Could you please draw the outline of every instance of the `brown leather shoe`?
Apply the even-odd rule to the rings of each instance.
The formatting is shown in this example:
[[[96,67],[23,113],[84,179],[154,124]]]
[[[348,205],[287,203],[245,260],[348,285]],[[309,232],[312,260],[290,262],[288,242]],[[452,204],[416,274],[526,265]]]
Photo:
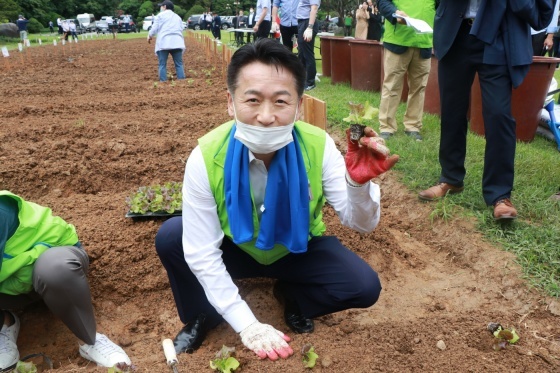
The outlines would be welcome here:
[[[498,201],[494,204],[494,211],[493,215],[495,220],[509,220],[517,218],[517,211],[509,199],[505,198]]]
[[[464,189],[464,187],[459,187],[443,182],[440,183],[425,190],[420,192],[418,195],[419,199],[426,201],[433,201],[441,198],[447,195],[448,193],[453,194],[462,192]]]

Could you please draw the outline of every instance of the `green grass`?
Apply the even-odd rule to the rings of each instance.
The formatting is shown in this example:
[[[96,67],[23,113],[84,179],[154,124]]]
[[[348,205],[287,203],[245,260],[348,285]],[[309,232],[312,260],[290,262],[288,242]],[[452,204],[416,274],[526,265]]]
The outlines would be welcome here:
[[[515,164],[516,174],[512,198],[521,216],[510,225],[497,224],[492,217],[492,209],[486,206],[482,197],[481,183],[485,142],[484,138],[469,132],[466,162],[467,173],[464,192],[433,203],[432,219],[446,220],[452,217],[474,217],[478,223],[477,227],[485,236],[488,241],[502,245],[505,250],[515,253],[518,261],[530,283],[556,297],[560,296],[560,203],[549,200],[550,196],[560,189],[560,154],[556,149],[556,144],[537,136],[532,143],[518,143]],[[401,104],[397,112],[397,121],[400,127],[398,133],[387,142],[393,154],[399,154],[401,159],[394,169],[401,182],[412,191],[416,193],[432,185],[438,181],[440,170],[438,155],[440,132],[440,121],[438,116],[425,114],[422,131],[424,142],[414,142],[404,135],[402,124],[405,105]],[[341,120],[349,114],[348,101],[363,102],[368,101],[375,106],[379,105],[380,93],[352,90],[349,84],[332,85],[329,77],[321,77],[321,81],[310,94],[327,102],[327,111],[329,131],[341,131],[349,125]],[[379,129],[378,122],[371,124],[375,131]]]

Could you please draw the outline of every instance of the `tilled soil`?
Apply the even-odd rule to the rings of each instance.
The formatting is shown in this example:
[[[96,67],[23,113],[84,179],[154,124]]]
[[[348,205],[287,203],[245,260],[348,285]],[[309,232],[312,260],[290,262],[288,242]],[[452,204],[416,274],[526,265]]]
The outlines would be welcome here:
[[[18,53],[0,63],[0,188],[11,190],[29,200],[51,207],[55,213],[75,225],[91,260],[89,276],[99,330],[123,346],[139,372],[168,372],[161,346],[162,338],[173,338],[181,328],[166,274],[154,250],[154,237],[163,219],[133,220],[126,218],[125,198],[140,186],[182,180],[185,161],[201,136],[229,118],[226,109],[226,93],[221,55],[208,54],[201,45],[189,38],[185,57],[187,80],[157,84],[157,60],[145,38],[127,41],[107,39],[87,40],[74,44],[31,48],[23,56]],[[239,338],[225,322],[212,331],[200,349],[191,355],[179,355],[181,372],[210,371],[209,362],[223,345],[236,347],[241,372],[304,372],[300,348],[310,342],[319,356],[316,372],[450,372],[552,372],[560,370],[559,303],[527,287],[512,255],[485,242],[468,220],[430,221],[430,205],[423,204],[389,172],[377,181],[382,188],[382,222],[373,234],[361,235],[341,226],[332,208],[324,207],[328,233],[337,236],[379,272],[384,288],[379,303],[368,309],[349,310],[317,319],[315,332],[307,335],[291,335],[295,356],[283,361],[261,361],[243,346]],[[76,338],[41,304],[19,311],[22,323],[18,344],[22,356],[42,351],[53,360],[56,372],[108,371],[91,365],[79,356]],[[272,295],[272,282],[266,279],[238,282],[242,294],[260,320],[286,331],[281,308]],[[491,320],[517,329],[522,339],[502,351],[493,351],[493,338],[485,329]],[[331,129],[332,136],[340,140],[340,134]],[[344,150],[344,140],[336,143]]]

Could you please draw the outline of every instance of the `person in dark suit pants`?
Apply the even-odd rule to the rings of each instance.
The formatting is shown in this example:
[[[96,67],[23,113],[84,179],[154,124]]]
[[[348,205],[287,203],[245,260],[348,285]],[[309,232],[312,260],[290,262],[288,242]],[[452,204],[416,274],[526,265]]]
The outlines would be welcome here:
[[[515,123],[511,109],[512,88],[518,87],[522,82],[532,62],[532,48],[530,28],[541,30],[551,22],[554,0],[470,0],[466,1],[440,0],[437,8],[434,26],[434,44],[435,54],[438,59],[438,74],[441,102],[441,135],[439,159],[442,170],[438,184],[419,193],[419,199],[430,201],[444,197],[448,193],[462,192],[465,173],[466,136],[468,128],[467,113],[469,107],[471,86],[477,72],[482,94],[482,111],[485,128],[486,143],[482,184],[484,199],[487,205],[494,206],[494,219],[499,220],[515,219],[518,213],[510,200],[514,177],[514,163],[516,142]]]

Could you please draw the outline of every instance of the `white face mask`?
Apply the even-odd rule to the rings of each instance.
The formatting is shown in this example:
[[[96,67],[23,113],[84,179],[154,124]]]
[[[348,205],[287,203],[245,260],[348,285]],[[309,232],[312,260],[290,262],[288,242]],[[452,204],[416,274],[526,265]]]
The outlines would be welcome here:
[[[262,127],[246,124],[238,120],[235,109],[235,104],[233,107],[236,123],[236,131],[234,137],[246,146],[249,150],[255,154],[268,154],[276,151],[293,142],[292,132],[297,115],[298,109],[297,107],[293,122],[287,125],[275,127]]]
[[[166,8],[162,7],[160,8],[160,12],[162,12],[166,10]]]

